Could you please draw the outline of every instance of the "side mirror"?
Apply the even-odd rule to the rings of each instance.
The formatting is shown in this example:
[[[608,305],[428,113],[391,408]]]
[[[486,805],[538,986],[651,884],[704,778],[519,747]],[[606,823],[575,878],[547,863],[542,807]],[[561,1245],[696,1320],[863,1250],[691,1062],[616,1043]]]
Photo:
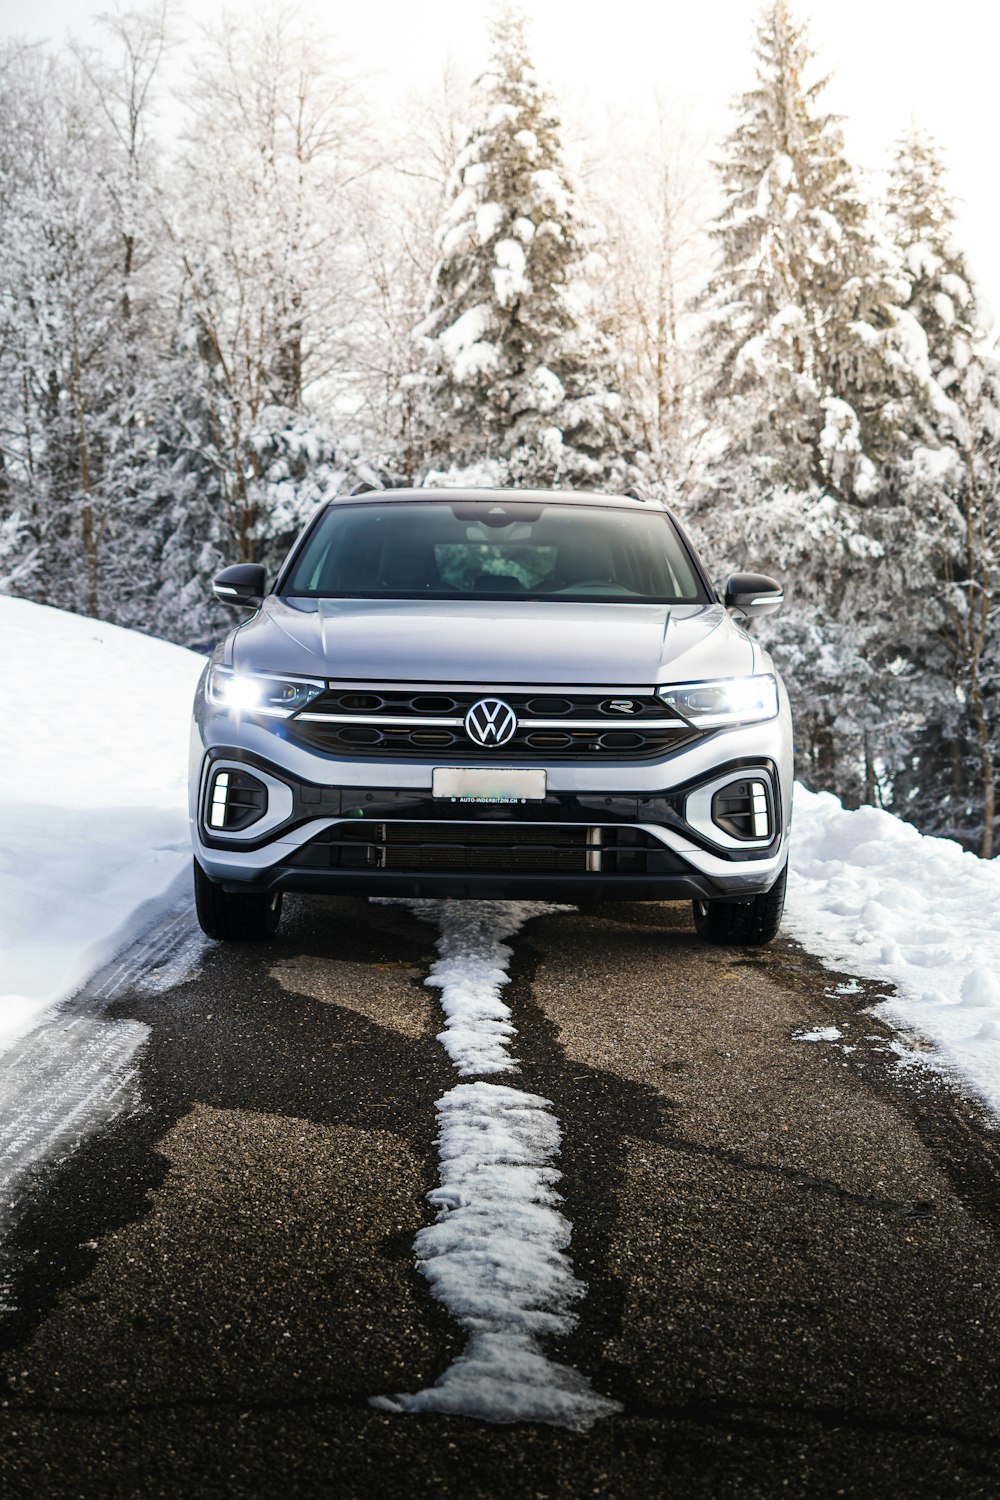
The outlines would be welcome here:
[[[213,579],[212,588],[215,598],[224,604],[254,608],[261,606],[266,590],[266,576],[264,566],[257,564],[237,564],[224,569]]]
[[[784,601],[783,587],[770,576],[751,573],[738,573],[730,576],[726,584],[724,602],[726,608],[749,619],[774,613],[781,607]]]

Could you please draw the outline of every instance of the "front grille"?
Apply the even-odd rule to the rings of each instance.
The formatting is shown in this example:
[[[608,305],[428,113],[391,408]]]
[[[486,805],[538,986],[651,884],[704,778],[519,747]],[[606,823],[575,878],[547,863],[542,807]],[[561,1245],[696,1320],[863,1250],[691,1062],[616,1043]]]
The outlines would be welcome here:
[[[660,758],[700,737],[700,732],[683,721],[654,694],[621,694],[519,690],[505,693],[487,689],[452,692],[331,688],[289,721],[289,734],[312,749],[350,758],[395,756],[439,762],[473,763],[492,760],[626,760]],[[516,734],[502,746],[480,746],[467,734],[463,723],[468,712],[479,699],[496,696],[511,707],[518,720]]]
[[[660,842],[641,829],[624,826],[590,828],[580,825],[502,823],[498,824],[448,823],[429,820],[422,822],[373,822],[364,826],[337,824],[291,854],[284,863],[286,869],[365,869],[407,872],[430,871],[583,873],[587,872],[649,874],[670,858]]]

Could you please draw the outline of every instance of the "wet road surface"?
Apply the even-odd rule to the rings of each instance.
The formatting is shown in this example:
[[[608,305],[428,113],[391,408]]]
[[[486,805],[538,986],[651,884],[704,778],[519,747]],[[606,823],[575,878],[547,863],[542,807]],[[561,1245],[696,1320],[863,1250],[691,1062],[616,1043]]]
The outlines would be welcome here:
[[[109,1024],[148,1027],[131,1104],[59,1162],[34,1169],[15,1193],[5,1236],[0,1488],[5,1497],[526,1497],[927,1496],[1000,1496],[1000,1139],[994,1126],[866,1011],[881,991],[842,983],[787,941],[764,951],[706,949],[693,937],[687,906],[623,905],[537,916],[514,938],[508,989],[521,1071],[501,1080],[550,1099],[564,1136],[558,1164],[574,1274],[588,1285],[575,1329],[552,1353],[624,1408],[585,1431],[373,1410],[369,1397],[433,1385],[466,1340],[414,1267],[413,1236],[434,1217],[424,1198],[437,1181],[435,1102],[459,1081],[436,1036],[442,1024],[436,993],[424,986],[438,933],[405,906],[302,899],[289,903],[280,939],[268,949],[202,945],[181,922],[151,976],[136,975],[91,1002]],[[812,1043],[796,1036],[833,1025],[841,1037]]]

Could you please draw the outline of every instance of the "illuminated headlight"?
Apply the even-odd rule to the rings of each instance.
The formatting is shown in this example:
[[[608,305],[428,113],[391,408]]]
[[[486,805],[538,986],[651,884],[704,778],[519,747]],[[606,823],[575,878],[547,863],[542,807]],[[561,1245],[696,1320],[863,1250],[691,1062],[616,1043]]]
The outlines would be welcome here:
[[[777,716],[779,708],[777,682],[772,673],[753,676],[707,681],[659,688],[658,693],[668,705],[693,725],[706,728],[744,724],[767,720]]]
[[[206,697],[211,704],[238,715],[242,713],[286,718],[306,706],[324,690],[326,683],[310,680],[276,677],[260,674],[240,673],[224,667],[214,667],[209,673],[206,683]]]

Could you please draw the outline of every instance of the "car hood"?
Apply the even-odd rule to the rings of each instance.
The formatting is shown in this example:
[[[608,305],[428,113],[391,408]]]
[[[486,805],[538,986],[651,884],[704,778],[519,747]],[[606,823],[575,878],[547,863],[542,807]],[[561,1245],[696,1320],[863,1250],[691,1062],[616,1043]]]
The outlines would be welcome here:
[[[488,684],[638,685],[750,673],[754,668],[754,645],[720,605],[670,606],[609,603],[452,601],[284,600],[271,596],[253,619],[239,629],[231,640],[231,662],[239,669],[371,681],[407,681]]]

